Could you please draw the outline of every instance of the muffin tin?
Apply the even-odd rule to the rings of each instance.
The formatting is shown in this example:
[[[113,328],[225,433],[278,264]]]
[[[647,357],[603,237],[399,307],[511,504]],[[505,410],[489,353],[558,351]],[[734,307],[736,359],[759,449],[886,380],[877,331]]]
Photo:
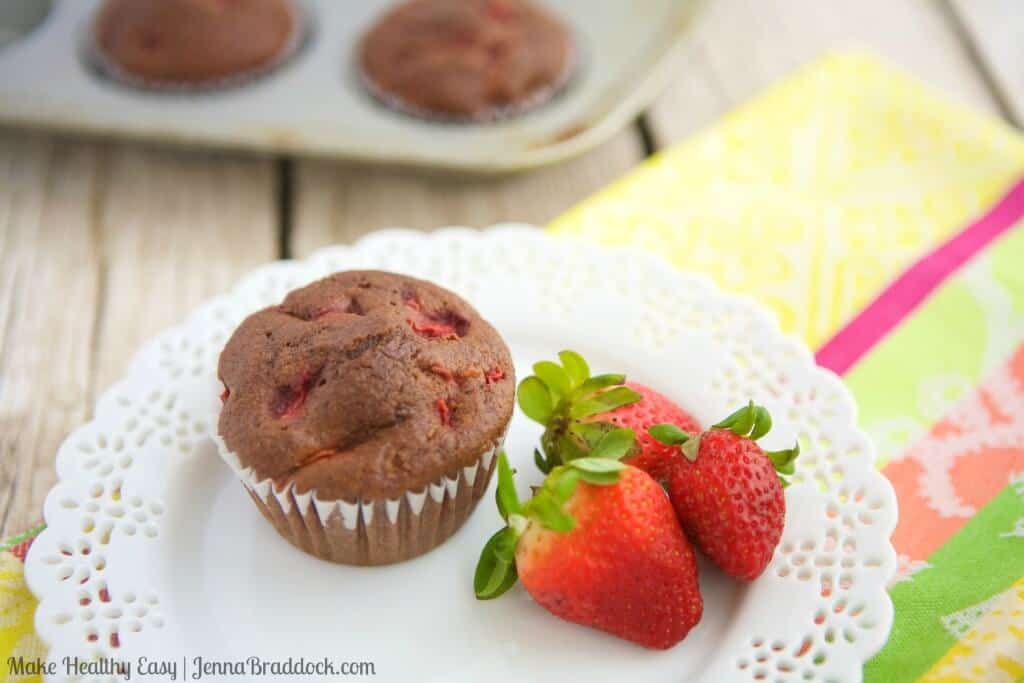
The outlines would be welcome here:
[[[681,37],[700,0],[637,0],[627,3],[594,3],[587,0],[544,0],[571,26],[582,60],[569,85],[551,101],[523,115],[488,124],[441,123],[420,120],[386,108],[369,95],[361,85],[354,63],[354,47],[363,32],[391,1],[371,0],[355,3],[326,0],[301,0],[310,29],[298,54],[273,72],[245,83],[211,92],[151,93],[110,81],[88,60],[91,21],[99,0],[57,0],[48,16],[32,30],[0,46],[0,122],[186,144],[255,149],[269,152],[307,154],[483,172],[505,171],[551,163],[580,153],[607,139],[647,104],[670,74]]]
[[[0,3],[0,48],[27,35],[47,17],[52,9],[52,0],[6,0]]]

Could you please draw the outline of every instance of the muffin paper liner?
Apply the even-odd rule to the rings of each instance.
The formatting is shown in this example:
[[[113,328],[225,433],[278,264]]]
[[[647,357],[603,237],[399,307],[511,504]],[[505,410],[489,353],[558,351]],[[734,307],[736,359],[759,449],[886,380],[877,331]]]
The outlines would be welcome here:
[[[188,82],[147,78],[124,69],[102,50],[97,41],[95,21],[90,24],[83,46],[83,59],[104,77],[113,82],[137,89],[158,93],[181,94],[206,94],[241,87],[268,75],[284,65],[299,53],[306,43],[311,33],[311,24],[308,13],[299,0],[285,0],[292,17],[292,33],[276,57],[257,67],[226,76]]]
[[[553,83],[532,93],[517,103],[500,107],[493,107],[471,115],[457,115],[440,112],[417,106],[407,102],[395,93],[382,89],[364,70],[361,59],[357,59],[355,70],[361,86],[376,100],[388,108],[406,115],[432,122],[454,124],[495,123],[524,114],[545,104],[566,88],[576,75],[581,66],[580,51],[577,39],[572,36],[565,65],[561,73]],[[361,54],[362,39],[359,43],[359,53]]]
[[[319,558],[339,563],[355,565],[383,565],[407,560],[422,554],[439,545],[461,527],[485,492],[496,467],[496,455],[504,442],[504,434],[470,466],[458,468],[418,491],[408,490],[394,499],[345,501],[320,499],[314,490],[296,493],[293,482],[278,488],[271,479],[259,479],[251,468],[243,466],[237,455],[228,449],[219,435],[214,435],[219,453],[240,479],[255,504],[280,535],[297,547]]]

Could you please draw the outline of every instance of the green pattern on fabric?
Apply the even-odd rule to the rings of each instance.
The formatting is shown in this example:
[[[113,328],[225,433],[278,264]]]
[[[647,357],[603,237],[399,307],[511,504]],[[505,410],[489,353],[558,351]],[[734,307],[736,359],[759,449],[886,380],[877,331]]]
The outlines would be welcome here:
[[[1024,497],[1008,485],[999,495],[977,513],[943,546],[928,558],[931,567],[892,587],[890,591],[895,607],[895,619],[891,636],[883,650],[865,665],[864,673],[866,682],[893,683],[917,680],[957,641],[943,626],[941,617],[980,603],[1006,590],[1024,574],[1024,538],[1001,535],[1012,531],[1018,519],[1024,517]]]
[[[39,524],[21,533],[15,535],[3,541],[0,545],[0,552],[7,552],[16,546],[40,534],[46,527],[46,523],[39,523]]]
[[[1021,266],[1021,255],[1024,251],[1024,221],[1017,224],[1012,230],[1000,243],[1006,243],[1004,248],[993,249],[988,252],[992,265],[992,270],[994,278],[1008,294],[1012,307],[1012,311],[1018,315],[1024,315],[1024,270]]]
[[[1001,362],[1010,354],[1024,332],[1024,247],[1024,224],[1023,220],[942,285],[914,312],[846,374],[844,379],[857,401],[861,425],[876,441],[879,468],[904,450],[938,418],[963,397],[958,388],[972,389],[991,368],[991,364]],[[1002,308],[997,300],[1002,297],[1014,303],[1009,310]],[[961,377],[962,383],[941,380]],[[942,387],[949,393],[937,393],[936,386]]]
[[[878,432],[878,425],[894,419],[911,420],[924,429],[932,422],[920,409],[921,382],[927,378],[956,372],[975,382],[981,379],[983,371],[981,360],[984,346],[984,312],[962,282],[955,279],[944,284],[918,313],[908,318],[887,340],[872,351],[846,375],[845,379],[856,399],[860,412],[860,424],[870,432]],[[910,445],[914,432],[908,432],[905,444],[899,439],[878,439],[878,467],[882,466]],[[951,326],[963,331],[954,335],[947,334]],[[951,395],[946,398],[951,405],[960,397]],[[929,349],[929,353],[907,352],[925,348]]]

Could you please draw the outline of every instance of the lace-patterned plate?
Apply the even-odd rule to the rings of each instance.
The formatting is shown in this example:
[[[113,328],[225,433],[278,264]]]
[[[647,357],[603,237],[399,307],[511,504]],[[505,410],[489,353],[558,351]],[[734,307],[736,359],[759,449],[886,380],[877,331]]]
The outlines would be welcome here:
[[[872,445],[855,426],[855,406],[839,379],[815,365],[807,349],[782,335],[773,319],[750,301],[723,294],[706,280],[678,272],[652,255],[553,239],[528,226],[506,225],[479,232],[453,228],[428,235],[405,231],[381,231],[350,247],[326,248],[305,261],[272,263],[246,276],[233,291],[202,306],[182,325],[156,338],[140,351],[126,377],[98,402],[95,419],[68,437],[57,455],[58,482],[45,501],[47,528],[28,554],[28,583],[41,601],[35,621],[54,661],[66,656],[177,659],[199,655],[220,659],[308,657],[374,661],[379,680],[564,680],[585,670],[588,681],[759,681],[860,681],[862,663],[883,645],[894,617],[886,586],[897,560],[889,539],[898,515],[892,486],[873,467]],[[678,400],[706,424],[751,398],[769,407],[777,424],[764,443],[776,449],[799,437],[803,450],[787,499],[787,521],[782,542],[764,576],[743,586],[702,564],[703,621],[682,644],[666,652],[651,652],[549,616],[519,587],[498,601],[476,602],[470,584],[480,546],[500,521],[486,500],[455,536],[422,558],[388,567],[358,568],[323,563],[292,548],[263,520],[211,443],[217,409],[216,357],[231,331],[250,311],[280,300],[287,291],[331,272],[353,268],[383,268],[430,279],[465,296],[504,334],[522,377],[532,361],[569,347],[583,352],[597,371],[621,370]],[[506,443],[523,488],[540,480],[529,459],[539,429],[517,413]]]

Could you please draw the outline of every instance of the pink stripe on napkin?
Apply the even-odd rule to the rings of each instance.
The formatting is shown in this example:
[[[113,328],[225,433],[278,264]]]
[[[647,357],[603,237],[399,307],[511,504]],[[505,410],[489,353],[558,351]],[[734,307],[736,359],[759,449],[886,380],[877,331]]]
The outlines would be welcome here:
[[[839,374],[845,373],[949,276],[979,251],[1016,223],[1024,214],[1024,179],[1020,179],[1010,190],[989,212],[917,262],[894,281],[871,303],[816,352],[816,363]]]

